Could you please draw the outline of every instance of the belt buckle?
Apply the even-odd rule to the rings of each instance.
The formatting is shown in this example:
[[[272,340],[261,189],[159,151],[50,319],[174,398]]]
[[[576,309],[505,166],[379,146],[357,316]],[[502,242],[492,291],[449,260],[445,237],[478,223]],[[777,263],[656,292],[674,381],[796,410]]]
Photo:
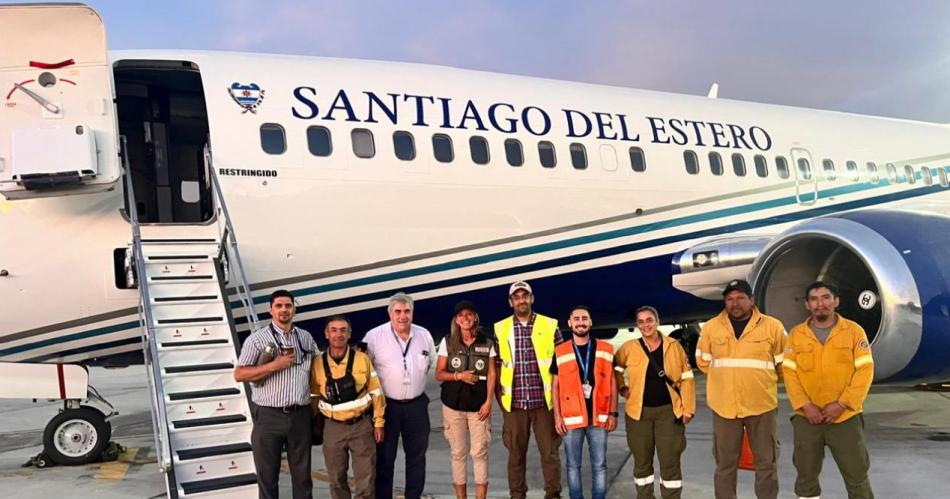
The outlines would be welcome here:
[[[296,410],[296,406],[283,406],[285,407],[281,407],[281,412],[285,414],[290,414]]]

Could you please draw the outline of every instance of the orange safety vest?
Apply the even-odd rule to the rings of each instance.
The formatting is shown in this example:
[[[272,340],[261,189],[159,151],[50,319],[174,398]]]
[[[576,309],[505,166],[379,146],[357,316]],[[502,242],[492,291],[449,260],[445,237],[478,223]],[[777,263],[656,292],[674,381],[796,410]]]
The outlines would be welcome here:
[[[556,361],[558,368],[559,404],[561,415],[567,429],[587,428],[590,424],[588,418],[583,391],[579,365],[574,350],[573,341],[564,341],[555,346]],[[592,409],[593,425],[605,428],[610,411],[611,389],[611,380],[613,368],[613,346],[605,341],[596,341],[596,349],[593,368],[595,378]]]

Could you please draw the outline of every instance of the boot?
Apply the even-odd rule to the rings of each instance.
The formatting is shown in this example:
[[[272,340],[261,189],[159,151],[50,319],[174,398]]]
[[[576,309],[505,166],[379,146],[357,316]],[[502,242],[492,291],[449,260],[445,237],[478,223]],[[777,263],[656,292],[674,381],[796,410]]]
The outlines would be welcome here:
[[[467,499],[467,484],[454,484],[456,499]]]
[[[488,490],[488,483],[482,484],[475,484],[475,491],[476,499],[486,499]]]

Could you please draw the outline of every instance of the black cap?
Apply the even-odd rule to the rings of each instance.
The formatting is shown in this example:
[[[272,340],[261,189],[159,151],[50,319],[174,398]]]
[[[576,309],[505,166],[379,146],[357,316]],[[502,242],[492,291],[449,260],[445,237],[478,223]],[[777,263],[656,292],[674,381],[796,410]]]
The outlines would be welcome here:
[[[474,313],[478,313],[474,303],[468,300],[464,300],[457,303],[454,308],[454,314],[458,315],[457,314],[463,310],[469,310]]]
[[[724,289],[722,293],[723,296],[727,295],[730,292],[736,290],[741,291],[747,295],[751,297],[752,295],[752,287],[746,280],[738,279],[730,281]]]

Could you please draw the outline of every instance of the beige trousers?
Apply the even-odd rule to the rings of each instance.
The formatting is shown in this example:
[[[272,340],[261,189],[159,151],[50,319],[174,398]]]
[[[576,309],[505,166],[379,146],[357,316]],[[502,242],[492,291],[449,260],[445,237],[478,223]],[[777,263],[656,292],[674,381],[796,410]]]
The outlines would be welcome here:
[[[480,421],[476,412],[456,411],[443,404],[444,433],[451,450],[452,469],[453,483],[458,485],[467,484],[467,456],[470,452],[473,463],[475,484],[488,484],[488,448],[491,438],[491,420]]]

